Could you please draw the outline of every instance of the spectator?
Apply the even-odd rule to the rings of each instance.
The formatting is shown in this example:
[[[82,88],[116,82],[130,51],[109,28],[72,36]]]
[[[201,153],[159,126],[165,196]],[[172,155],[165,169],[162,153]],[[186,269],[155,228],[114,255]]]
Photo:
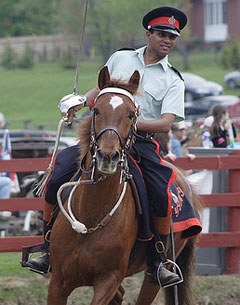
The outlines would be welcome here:
[[[171,151],[178,157],[183,157],[183,151],[181,141],[185,138],[185,134],[186,126],[184,122],[179,122],[181,123],[177,123],[173,124],[172,129],[171,147]]]
[[[0,176],[0,199],[6,199],[10,198],[11,190],[11,179],[8,177],[6,177]],[[7,211],[0,211],[0,219],[4,219],[10,217],[12,215],[11,212]]]
[[[186,139],[186,125],[184,121],[182,122],[173,124],[172,129],[171,148],[172,153],[176,155],[176,157],[181,157],[186,156],[191,160],[195,159],[195,155],[193,154],[186,153],[186,155],[183,151],[182,143],[185,142],[182,140]],[[190,170],[187,174],[189,175],[191,172]]]
[[[212,115],[214,119],[211,128],[210,127],[211,138],[214,147],[221,148],[226,148],[229,144],[230,143],[229,138],[229,133],[231,127],[233,130],[233,135],[235,139],[236,135],[236,131],[232,123],[229,123],[228,118],[229,120],[228,114],[227,107],[219,104],[213,107],[212,111]]]
[[[11,192],[11,180],[9,177],[5,176],[5,173],[0,173],[0,199],[6,199],[10,198]],[[6,123],[4,115],[1,112],[0,114],[0,129],[5,127]],[[0,217],[7,217],[11,216],[11,212],[7,212],[7,211],[5,212],[0,212]],[[0,141],[0,159],[2,159],[2,144]]]
[[[214,119],[213,116],[208,116],[204,121],[200,128],[203,129],[202,137],[202,147],[207,148],[212,148],[213,146],[213,144],[211,138],[210,129],[212,125]]]
[[[11,189],[11,179],[8,177],[6,177],[0,176],[0,199],[6,199],[10,197]]]

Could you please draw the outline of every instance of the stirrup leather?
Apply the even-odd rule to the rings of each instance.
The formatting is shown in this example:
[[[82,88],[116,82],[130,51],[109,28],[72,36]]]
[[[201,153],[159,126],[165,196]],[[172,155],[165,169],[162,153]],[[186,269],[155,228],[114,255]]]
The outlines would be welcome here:
[[[169,259],[168,258],[165,262],[161,262],[158,267],[157,272],[157,279],[159,283],[162,288],[166,288],[177,285],[183,282],[183,277],[180,267],[173,261]],[[180,278],[180,280],[176,282],[166,285],[162,285],[160,278],[160,267],[169,263],[173,264],[174,268],[173,266],[174,273],[178,275]]]

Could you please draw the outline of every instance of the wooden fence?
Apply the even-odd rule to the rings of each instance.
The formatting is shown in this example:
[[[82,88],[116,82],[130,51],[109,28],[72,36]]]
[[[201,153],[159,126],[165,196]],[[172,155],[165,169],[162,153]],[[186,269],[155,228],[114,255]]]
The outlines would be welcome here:
[[[197,157],[193,160],[186,158],[179,158],[175,161],[175,165],[183,169],[194,169],[199,170],[203,169],[216,170],[229,170],[228,182],[229,188],[227,193],[223,193],[206,195],[202,195],[203,200],[206,207],[228,207],[228,223],[226,232],[219,232],[201,233],[198,245],[201,247],[222,247],[227,248],[226,255],[226,273],[232,274],[239,272],[240,246],[240,160],[240,156],[233,154],[228,156],[219,156]],[[49,162],[49,158],[38,158],[34,159],[24,159],[0,160],[0,166],[1,172],[32,172],[40,170],[45,170]],[[0,199],[0,211],[15,211],[38,210],[42,210],[43,206],[43,198],[17,198]],[[13,237],[6,237],[0,238],[0,252],[17,252],[21,251],[22,247],[42,242],[42,236],[15,236]]]

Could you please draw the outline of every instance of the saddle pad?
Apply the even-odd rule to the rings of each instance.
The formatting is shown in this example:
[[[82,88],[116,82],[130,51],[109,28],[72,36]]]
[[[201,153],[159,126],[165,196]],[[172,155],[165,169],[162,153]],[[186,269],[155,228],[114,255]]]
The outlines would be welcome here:
[[[175,183],[171,185],[170,189],[173,195],[173,211],[172,215],[173,221],[173,232],[182,232],[182,238],[189,238],[194,236],[200,233],[202,229],[201,223],[197,217],[191,203],[189,201],[179,186]],[[150,208],[148,202],[147,192],[142,175],[139,168],[135,164],[132,160],[129,160],[130,170],[137,188],[138,190],[139,198],[142,209],[142,213],[139,217],[139,223],[138,240],[146,240],[146,241],[151,239],[153,235],[151,221],[151,217]]]

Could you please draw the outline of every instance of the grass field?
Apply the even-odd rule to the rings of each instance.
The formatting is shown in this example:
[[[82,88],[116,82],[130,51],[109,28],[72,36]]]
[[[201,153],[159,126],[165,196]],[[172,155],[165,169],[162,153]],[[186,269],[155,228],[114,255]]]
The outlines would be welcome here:
[[[60,99],[67,94],[72,93],[75,74],[75,70],[64,70],[59,64],[53,63],[36,65],[32,70],[12,70],[8,71],[0,69],[1,86],[0,107],[0,112],[3,112],[10,123],[9,128],[22,128],[23,126],[22,122],[29,120],[33,122],[31,127],[35,129],[37,125],[43,124],[49,129],[55,130],[58,121],[60,117],[57,105]],[[81,65],[80,85],[79,89],[82,93],[96,86],[96,72],[99,68],[99,63],[95,63],[86,62]]]
[[[48,279],[29,271],[25,268],[20,267],[21,253],[0,253],[0,304],[5,305],[23,305],[27,304],[36,305],[42,305],[46,304],[47,292],[49,281]],[[240,305],[240,275],[221,275],[219,276],[193,276],[193,287],[196,297],[196,302],[194,305]],[[142,279],[142,273],[141,273],[124,280],[125,296],[123,305],[134,305],[139,291]],[[87,287],[83,287],[75,290],[69,299],[68,305],[85,305],[90,304],[92,293],[92,289]],[[162,305],[162,294],[160,294],[152,305]]]
[[[10,123],[9,128],[23,128],[23,121],[32,121],[30,128],[36,129],[38,125],[44,124],[45,128],[55,130],[60,117],[57,105],[60,99],[64,96],[72,92],[75,75],[75,70],[68,70],[64,69],[57,63],[50,63],[46,64],[38,64],[31,70],[4,70],[0,67],[1,90],[0,101],[0,112],[3,112]],[[223,75],[229,71],[224,71],[219,63],[220,56],[210,52],[206,53],[198,53],[194,52],[189,55],[190,71],[217,82],[223,85]],[[96,85],[97,72],[103,63],[97,62],[82,62],[80,69],[79,93],[84,93]],[[173,54],[170,58],[171,63],[181,71],[183,71],[182,59],[177,54]],[[230,91],[225,89],[225,93],[240,95],[240,89]]]

